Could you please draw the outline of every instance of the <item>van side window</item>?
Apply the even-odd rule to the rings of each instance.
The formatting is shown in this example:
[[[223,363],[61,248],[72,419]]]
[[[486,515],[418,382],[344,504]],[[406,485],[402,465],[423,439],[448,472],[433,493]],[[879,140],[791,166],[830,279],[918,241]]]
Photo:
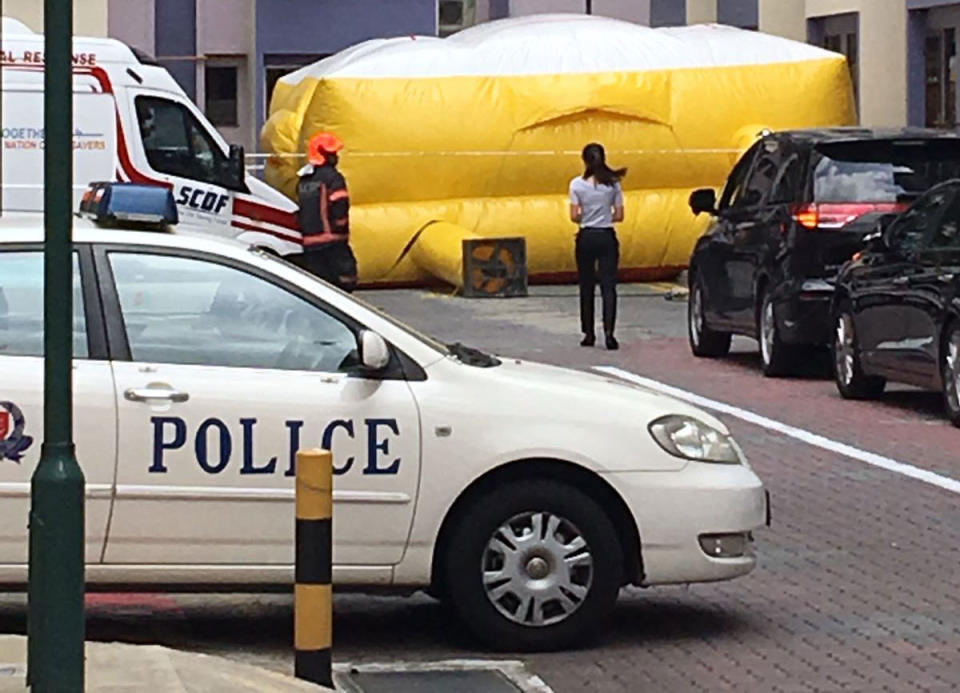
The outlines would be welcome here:
[[[0,356],[44,356],[44,296],[43,253],[38,251],[18,252],[0,252]],[[77,255],[73,255],[73,352],[75,358],[87,358],[89,353]]]
[[[138,96],[135,101],[140,133],[147,159],[151,167],[157,172],[223,186],[227,184],[229,164],[226,156],[191,112],[184,105],[168,100],[154,97]]]

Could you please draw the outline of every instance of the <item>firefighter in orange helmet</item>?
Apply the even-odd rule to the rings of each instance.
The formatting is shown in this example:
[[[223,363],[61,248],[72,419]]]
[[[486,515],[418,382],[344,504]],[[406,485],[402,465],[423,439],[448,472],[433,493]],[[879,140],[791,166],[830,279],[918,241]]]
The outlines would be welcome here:
[[[338,154],[343,148],[343,142],[335,135],[328,132],[320,132],[312,136],[308,144],[308,163],[298,172],[299,220],[303,236],[303,253],[288,258],[318,277],[347,291],[353,291],[357,282],[357,263],[349,243],[349,197],[345,179],[337,168]]]

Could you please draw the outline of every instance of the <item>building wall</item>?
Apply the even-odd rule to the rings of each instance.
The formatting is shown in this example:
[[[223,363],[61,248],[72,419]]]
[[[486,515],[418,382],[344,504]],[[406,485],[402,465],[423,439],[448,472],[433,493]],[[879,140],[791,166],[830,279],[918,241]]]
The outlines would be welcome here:
[[[258,133],[266,112],[266,64],[301,64],[372,38],[414,35],[437,35],[437,0],[351,0],[347,2],[338,0],[256,0],[256,91],[254,102]]]
[[[535,14],[550,13],[561,13],[565,12],[574,13],[581,13],[585,12],[586,4],[585,0],[510,0],[509,7],[509,16],[523,16]]]
[[[825,28],[838,21],[852,21],[858,36],[857,50],[859,78],[858,89],[860,121],[867,126],[901,126],[908,122],[908,31],[906,2],[902,0],[760,0],[758,10],[759,30],[795,39],[809,39],[816,43]],[[841,20],[837,15],[849,15],[850,19],[845,17]]]
[[[717,11],[717,0],[686,0],[686,24],[692,24],[716,22],[718,18]]]
[[[156,23],[155,0],[109,0],[108,32],[109,36],[122,41],[151,55],[156,55]]]
[[[650,8],[651,0],[593,0],[593,14],[610,17],[647,25],[650,23]]]
[[[687,20],[686,0],[651,0],[650,5],[650,26],[656,27],[665,26],[680,26],[686,24]]]
[[[81,36],[104,37],[108,35],[108,8],[109,0],[74,0],[74,34]],[[38,33],[43,31],[44,2],[40,0],[2,0],[2,10],[4,15],[16,18]]]
[[[717,19],[719,23],[740,27],[754,29],[758,28],[758,0],[717,0]]]
[[[196,64],[197,48],[197,0],[161,0],[154,5],[155,43],[156,58],[174,77],[192,100],[196,100],[197,92],[197,68]]]
[[[237,122],[235,126],[219,125],[219,130],[228,142],[244,145],[247,150],[255,149],[257,141],[255,110],[255,96],[257,87],[256,30],[256,0],[197,0],[197,52],[200,57],[196,64],[198,89],[197,101],[203,108],[206,102],[207,90],[206,71],[208,67],[230,67],[237,70]]]
[[[758,0],[758,27],[760,31],[766,32],[799,41],[807,41],[806,12],[806,0]]]

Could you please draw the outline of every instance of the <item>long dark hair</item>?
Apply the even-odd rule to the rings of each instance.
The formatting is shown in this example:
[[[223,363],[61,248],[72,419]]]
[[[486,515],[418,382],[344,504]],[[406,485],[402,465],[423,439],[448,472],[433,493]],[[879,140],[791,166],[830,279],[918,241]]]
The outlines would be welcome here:
[[[605,185],[613,185],[626,175],[628,169],[624,168],[614,169],[607,165],[604,147],[598,143],[590,143],[583,148],[582,159],[585,165],[584,180],[592,176],[598,183]]]

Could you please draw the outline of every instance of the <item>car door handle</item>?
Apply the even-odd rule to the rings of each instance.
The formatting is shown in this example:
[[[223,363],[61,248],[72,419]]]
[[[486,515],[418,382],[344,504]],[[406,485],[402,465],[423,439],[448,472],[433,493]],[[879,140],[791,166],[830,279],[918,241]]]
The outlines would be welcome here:
[[[189,393],[178,391],[168,388],[156,388],[146,387],[144,388],[129,388],[123,393],[126,400],[137,402],[143,402],[153,400],[168,400],[172,402],[179,403],[185,402],[189,400]]]
[[[937,276],[937,280],[944,283],[948,283],[954,280],[955,275],[951,273],[945,273]]]
[[[901,277],[896,277],[892,279],[891,284],[899,286],[907,285],[911,282],[910,277],[900,276]]]

